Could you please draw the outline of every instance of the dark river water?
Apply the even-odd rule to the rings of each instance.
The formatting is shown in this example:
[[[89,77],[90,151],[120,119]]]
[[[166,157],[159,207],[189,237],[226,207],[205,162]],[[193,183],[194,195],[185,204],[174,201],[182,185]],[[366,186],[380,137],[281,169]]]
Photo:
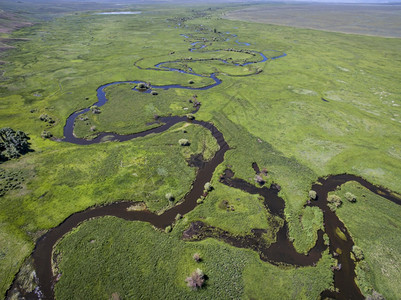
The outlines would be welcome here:
[[[204,186],[206,182],[210,181],[217,166],[223,163],[225,154],[229,147],[221,132],[211,123],[195,120],[189,120],[185,117],[178,116],[164,117],[159,118],[160,126],[146,131],[127,135],[121,135],[114,133],[101,133],[95,138],[91,140],[76,138],[73,133],[75,120],[80,115],[87,112],[91,109],[86,108],[70,115],[64,128],[64,137],[61,141],[82,145],[100,143],[106,135],[110,140],[123,142],[148,135],[164,132],[179,122],[190,122],[208,129],[219,144],[219,149],[211,160],[200,164],[192,187],[179,204],[159,215],[148,211],[126,211],[132,202],[119,202],[99,207],[95,207],[73,214],[57,227],[51,229],[38,240],[32,255],[36,273],[39,283],[39,289],[34,293],[25,293],[26,298],[43,299],[50,299],[54,298],[53,288],[56,280],[53,275],[51,267],[52,250],[57,241],[70,231],[81,223],[94,217],[113,216],[127,220],[147,222],[159,228],[164,228],[173,223],[177,214],[183,215],[193,210],[197,204],[197,200],[204,192]],[[284,224],[278,230],[276,234],[276,241],[268,246],[261,237],[264,232],[262,229],[252,229],[252,235],[244,236],[233,236],[229,232],[210,226],[199,221],[192,223],[188,229],[183,233],[183,239],[194,240],[194,233],[197,237],[196,240],[213,237],[240,248],[248,248],[258,252],[261,259],[273,264],[284,264],[296,266],[308,266],[316,264],[327,247],[323,241],[323,231],[319,231],[316,244],[307,255],[296,252],[294,247],[288,236],[288,226],[284,216],[285,201],[278,196],[279,187],[275,185],[268,187],[257,187],[244,180],[235,177],[231,169],[226,169],[220,181],[224,184],[244,191],[251,194],[257,194],[263,197],[265,207],[274,215],[278,216],[284,220]],[[313,201],[310,205],[319,207],[323,212],[324,216],[325,232],[330,238],[330,252],[334,253],[338,247],[342,250],[342,254],[337,257],[342,266],[341,270],[334,271],[334,282],[338,292],[323,291],[322,296],[329,296],[339,299],[364,299],[355,282],[355,265],[350,256],[353,242],[344,225],[333,212],[328,209],[326,200],[328,192],[335,190],[337,186],[349,181],[356,181],[375,193],[401,205],[400,199],[394,196],[387,190],[373,185],[361,178],[353,175],[344,174],[331,176],[319,180],[319,184],[314,185],[312,189],[316,191],[318,196],[317,201]],[[149,69],[154,70],[174,71],[198,76],[211,78],[215,82],[207,86],[195,88],[178,84],[172,85],[152,85],[151,89],[177,89],[205,90],[218,86],[223,82],[214,73],[207,76],[167,67],[166,64],[179,61],[170,62],[162,62]],[[110,82],[98,88],[97,93],[98,100],[94,105],[101,107],[108,101],[104,89],[112,85],[127,83],[137,84],[141,81]],[[243,65],[265,62],[269,60],[262,52],[253,52],[261,58],[257,61],[244,63]],[[340,228],[347,237],[347,242],[340,239],[335,232],[336,228]],[[191,51],[206,48],[199,42],[193,42]],[[12,290],[16,289],[25,294],[15,281],[8,294],[10,296]],[[252,166],[257,173],[259,169],[255,162]],[[282,54],[272,59],[286,56]],[[228,63],[225,59],[220,61]],[[183,37],[189,38],[188,34]],[[250,43],[239,43],[245,45]]]

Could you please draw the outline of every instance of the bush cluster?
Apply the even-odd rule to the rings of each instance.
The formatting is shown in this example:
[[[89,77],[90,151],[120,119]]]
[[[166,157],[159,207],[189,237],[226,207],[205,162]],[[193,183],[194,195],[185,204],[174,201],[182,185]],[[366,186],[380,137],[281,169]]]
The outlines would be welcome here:
[[[138,82],[137,88],[138,90],[143,91],[144,91],[150,88],[150,83],[140,82],[139,84]]]
[[[191,288],[192,290],[196,290],[200,288],[204,285],[205,280],[203,271],[198,268],[189,276],[184,280],[187,282],[187,286]]]
[[[100,108],[95,105],[94,105],[90,108],[93,114],[100,114],[101,112]]]
[[[43,115],[40,115],[39,119],[42,121],[47,122],[51,124],[54,124],[55,123],[54,119],[51,118],[51,117],[46,114],[41,114]]]
[[[357,261],[360,261],[364,259],[364,255],[362,249],[359,247],[355,245],[352,248],[352,252],[354,256]]]
[[[13,158],[17,158],[31,150],[30,149],[29,138],[24,132],[20,131],[15,131],[10,128],[2,128],[0,131],[0,161],[6,161]]]
[[[350,202],[355,203],[357,199],[357,197],[353,194],[349,192],[348,191],[345,195],[345,198]]]
[[[205,192],[209,192],[213,190],[213,187],[210,182],[206,182],[204,186],[204,190]]]
[[[265,182],[264,178],[260,175],[255,175],[254,181],[255,180],[258,184],[262,185],[266,183]]]
[[[174,201],[175,198],[173,194],[169,192],[170,193],[166,193],[165,195],[166,199],[170,201]]]
[[[41,137],[44,138],[49,138],[53,137],[53,134],[51,132],[47,131],[44,130],[41,134]]]
[[[178,141],[181,146],[189,146],[190,144],[189,140],[187,139],[181,139]]]
[[[337,208],[341,206],[342,202],[341,198],[339,196],[332,194],[333,195],[329,195],[327,198],[329,208],[333,211],[336,211]]]
[[[199,253],[195,253],[193,256],[193,258],[196,262],[200,262],[201,260],[200,254]]]

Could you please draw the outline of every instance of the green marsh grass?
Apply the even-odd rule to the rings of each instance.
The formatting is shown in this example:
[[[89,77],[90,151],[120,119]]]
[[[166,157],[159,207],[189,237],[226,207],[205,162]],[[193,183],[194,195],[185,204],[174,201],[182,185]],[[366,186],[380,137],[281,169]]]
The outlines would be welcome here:
[[[373,290],[377,291],[387,299],[398,299],[401,295],[401,290],[398,283],[401,279],[398,262],[401,260],[401,255],[399,249],[401,232],[400,227],[400,218],[401,210],[400,206],[389,201],[373,193],[354,182],[350,182],[343,185],[337,194],[343,198],[348,191],[357,196],[356,202],[352,203],[348,201],[344,201],[342,205],[336,212],[347,228],[351,235],[355,244],[362,249],[365,259],[357,263],[356,274],[357,272],[357,282],[365,296],[372,294]]]
[[[55,251],[59,254],[58,259],[59,272],[62,274],[55,290],[56,298],[61,299],[67,298],[78,299],[83,297],[87,298],[108,299],[112,293],[118,292],[121,297],[136,298],[147,298],[162,297],[168,299],[178,298],[201,299],[210,298],[219,299],[240,298],[247,299],[256,297],[267,298],[290,298],[295,295],[302,299],[317,298],[321,291],[330,286],[332,279],[331,270],[326,266],[331,264],[331,258],[325,253],[316,267],[293,268],[282,268],[260,261],[258,255],[250,250],[239,249],[209,238],[200,242],[184,242],[179,239],[180,233],[174,230],[169,234],[154,230],[149,224],[138,222],[129,222],[112,217],[105,217],[86,222],[65,236],[58,244]],[[207,277],[205,287],[195,292],[188,288],[184,280],[195,268],[201,268]],[[193,258],[194,253],[200,253],[202,260],[197,263]],[[270,284],[266,285],[267,277]],[[80,277],[75,276],[79,271]],[[319,279],[314,278],[318,275]]]
[[[12,161],[2,164],[2,168],[11,168],[29,174],[24,182],[22,190],[7,192],[0,200],[1,209],[0,216],[0,237],[2,241],[0,251],[5,255],[0,260],[1,282],[2,293],[6,291],[23,260],[32,250],[34,241],[48,229],[56,226],[73,213],[97,205],[118,201],[144,201],[150,210],[161,211],[181,200],[190,188],[195,176],[195,168],[189,167],[186,161],[191,155],[201,153],[209,159],[218,147],[210,132],[198,126],[180,123],[165,133],[125,143],[112,142],[86,147],[50,141],[32,140],[35,151],[26,155],[18,161]],[[184,135],[195,142],[183,149],[176,143]],[[168,192],[174,192],[175,202],[166,201],[164,195]],[[183,126],[187,133],[182,133]]]

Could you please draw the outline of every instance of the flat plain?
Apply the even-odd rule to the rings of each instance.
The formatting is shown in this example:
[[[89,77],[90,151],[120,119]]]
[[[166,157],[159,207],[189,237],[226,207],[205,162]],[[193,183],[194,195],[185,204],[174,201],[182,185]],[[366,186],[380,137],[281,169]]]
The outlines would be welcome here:
[[[301,4],[281,4],[277,3],[275,4],[254,6],[228,12],[224,17],[233,20],[239,20],[295,27],[337,32],[378,36],[401,38],[401,7],[398,3],[372,4],[357,4],[329,3],[321,4],[317,3]]]

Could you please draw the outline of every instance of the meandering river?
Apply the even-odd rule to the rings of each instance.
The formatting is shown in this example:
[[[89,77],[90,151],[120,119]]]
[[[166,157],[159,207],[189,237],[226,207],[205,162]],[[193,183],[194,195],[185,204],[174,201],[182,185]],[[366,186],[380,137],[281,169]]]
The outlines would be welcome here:
[[[204,193],[204,184],[210,180],[217,166],[223,163],[225,154],[229,147],[222,133],[211,123],[195,120],[189,120],[185,117],[178,116],[160,117],[161,126],[143,132],[127,135],[121,135],[114,133],[101,133],[95,138],[91,140],[76,138],[73,133],[75,120],[79,115],[88,112],[90,108],[86,108],[70,115],[65,124],[63,141],[83,145],[98,143],[106,136],[111,140],[122,142],[151,134],[164,132],[177,123],[188,121],[201,126],[209,130],[219,145],[219,149],[211,160],[206,162],[199,168],[194,182],[191,189],[185,196],[181,203],[159,215],[153,213],[149,211],[126,211],[132,203],[128,202],[121,202],[92,208],[73,214],[57,227],[51,229],[38,240],[32,255],[39,284],[39,289],[36,294],[32,293],[28,297],[44,298],[49,299],[54,298],[53,289],[56,279],[53,275],[51,265],[53,247],[60,238],[84,221],[95,217],[114,216],[128,220],[148,222],[159,228],[164,228],[173,223],[177,214],[185,215],[197,206],[196,200]],[[352,239],[344,225],[333,212],[328,209],[326,200],[328,192],[335,190],[337,186],[349,181],[356,181],[375,193],[396,203],[401,204],[400,200],[385,189],[375,186],[359,177],[351,175],[334,175],[320,180],[312,187],[317,193],[319,199],[310,204],[319,207],[324,213],[325,232],[330,238],[330,251],[332,255],[338,247],[343,251],[337,258],[342,266],[341,270],[334,271],[335,286],[339,292],[323,291],[322,296],[328,295],[340,299],[364,299],[355,282],[355,265],[349,255],[353,244]],[[254,229],[252,235],[239,237],[217,228],[209,226],[201,222],[194,222],[183,234],[183,239],[192,239],[196,232],[199,240],[210,236],[224,241],[237,247],[253,249],[258,252],[262,260],[275,264],[287,264],[297,266],[314,265],[321,257],[322,253],[327,247],[323,241],[323,231],[319,232],[316,244],[307,255],[297,253],[288,236],[288,224],[284,221],[284,225],[279,229],[276,235],[276,242],[271,245],[266,245],[260,237],[264,230]],[[244,180],[235,177],[231,170],[227,169],[221,179],[222,183],[252,194],[258,194],[264,198],[264,204],[271,213],[284,219],[284,200],[278,196],[278,190],[276,184],[269,187],[257,187]],[[157,86],[152,84],[152,89],[169,89],[173,88],[197,90],[206,90],[221,84],[222,80],[214,73],[208,76],[215,82],[207,86],[195,88],[178,84]],[[140,81],[111,82],[98,88],[97,93],[98,101],[93,105],[102,106],[107,102],[105,88],[114,85],[125,83],[139,83]],[[178,62],[162,62],[148,69],[174,71],[204,77],[204,75],[167,67],[167,63]],[[262,53],[252,51],[261,56],[259,61],[243,63],[243,65],[265,62],[269,59]],[[347,237],[347,241],[341,240],[335,233],[336,228],[340,228]],[[205,44],[199,46],[199,42],[193,42],[191,46],[201,49],[206,48]],[[274,58],[284,57],[284,53]],[[239,44],[250,45],[248,42]],[[254,169],[258,168],[255,162]],[[17,288],[15,281],[13,287]],[[189,49],[195,52],[195,48]],[[229,63],[221,59],[225,63]]]

